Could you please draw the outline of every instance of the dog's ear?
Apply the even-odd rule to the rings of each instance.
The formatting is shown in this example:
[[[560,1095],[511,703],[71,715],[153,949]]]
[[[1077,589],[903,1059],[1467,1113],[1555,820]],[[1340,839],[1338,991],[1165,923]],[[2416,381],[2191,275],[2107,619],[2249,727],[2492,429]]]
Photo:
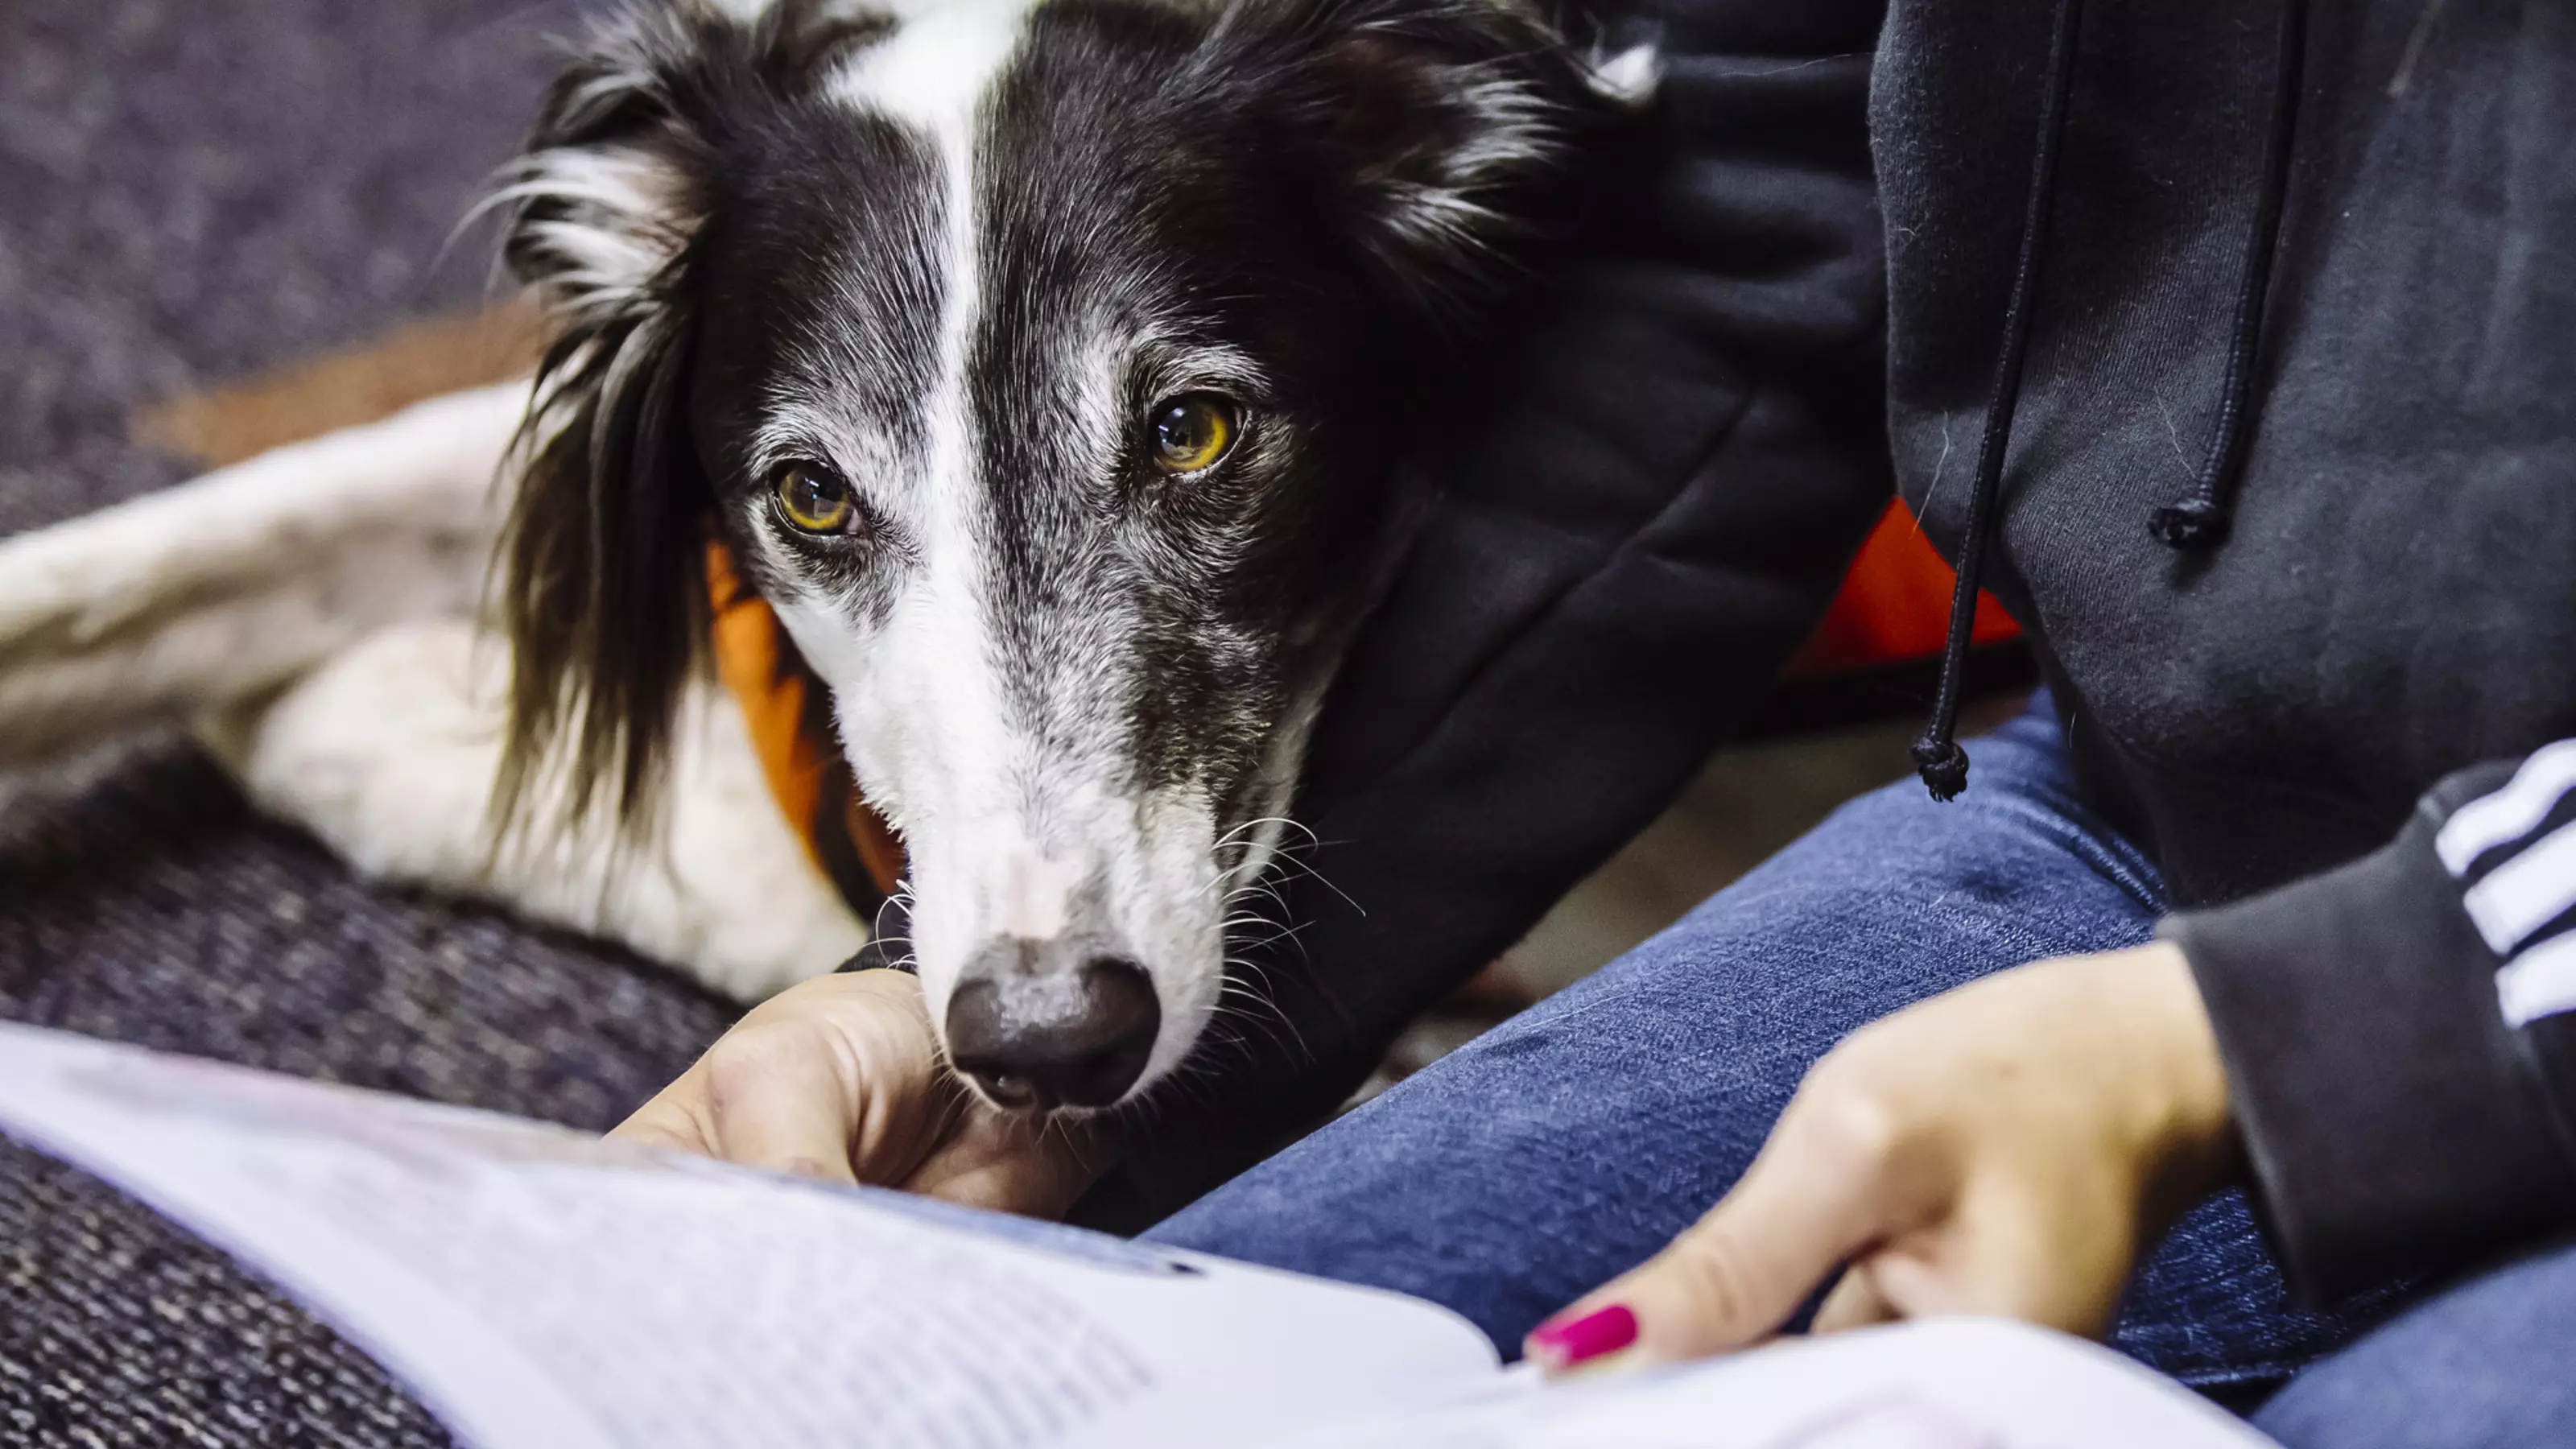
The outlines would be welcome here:
[[[514,652],[508,727],[493,811],[503,825],[526,823],[538,806],[568,822],[603,804],[632,830],[650,814],[676,709],[706,640],[706,533],[711,494],[688,434],[684,405],[692,330],[692,260],[721,178],[728,139],[758,104],[807,94],[851,48],[884,31],[884,15],[845,0],[777,0],[746,18],[714,0],[663,0],[597,27],[551,88],[525,148],[488,204],[504,210],[503,260],[541,303],[548,339],[522,444],[519,490],[501,542],[500,603]]]
[[[501,825],[567,825],[603,803],[631,827],[648,817],[677,704],[697,660],[705,613],[701,531],[707,491],[691,456],[681,407],[688,335],[688,262],[704,214],[708,140],[674,88],[714,40],[714,20],[686,23],[672,16],[631,19],[597,31],[551,87],[526,147],[491,202],[507,208],[502,258],[541,305],[548,337],[520,450],[518,489],[500,546],[501,610],[513,651],[508,723],[493,809]]]
[[[1348,219],[1353,240],[1384,281],[1411,300],[1437,305],[1475,289],[1502,268],[1512,242],[1531,228],[1532,207],[1579,131],[1608,113],[1614,100],[1547,19],[1513,0],[1238,0],[1210,35],[1207,53],[1226,74],[1252,75],[1284,140],[1307,147],[1300,169],[1326,215]]]

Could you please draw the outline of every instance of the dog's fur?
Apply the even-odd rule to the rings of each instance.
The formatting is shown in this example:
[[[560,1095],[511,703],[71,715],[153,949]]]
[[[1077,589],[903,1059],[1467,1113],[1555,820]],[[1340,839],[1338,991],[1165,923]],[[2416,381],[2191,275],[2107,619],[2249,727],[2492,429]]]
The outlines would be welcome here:
[[[609,933],[748,996],[829,967],[865,938],[762,797],[739,721],[705,685],[705,541],[720,536],[828,688],[854,776],[906,841],[912,948],[937,1021],[963,981],[1004,976],[1036,992],[1105,957],[1142,969],[1160,1014],[1132,1096],[1186,1057],[1219,1004],[1229,904],[1279,850],[1308,724],[1421,494],[1413,470],[1456,346],[1508,270],[1535,195],[1604,86],[1540,20],[1493,0],[955,0],[894,8],[835,0],[668,0],[599,29],[555,86],[528,149],[501,190],[509,265],[547,307],[554,339],[534,386],[459,397],[0,548],[0,764],[160,708],[190,710],[265,805],[308,823],[364,869],[505,898],[541,917]],[[1165,477],[1146,457],[1148,410],[1186,394],[1223,397],[1240,420],[1233,449],[1201,472]],[[819,536],[784,521],[769,482],[790,466],[845,481],[856,521]],[[489,596],[508,643],[476,649],[468,623]],[[479,488],[523,418],[522,450],[497,496]],[[481,805],[494,790],[515,830],[496,849]],[[497,589],[479,593],[477,561],[498,538]]]

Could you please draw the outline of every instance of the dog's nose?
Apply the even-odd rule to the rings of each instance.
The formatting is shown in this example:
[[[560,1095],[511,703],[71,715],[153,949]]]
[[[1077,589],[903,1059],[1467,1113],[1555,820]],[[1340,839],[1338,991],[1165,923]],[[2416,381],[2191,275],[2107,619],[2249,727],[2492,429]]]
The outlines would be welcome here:
[[[1105,1106],[1118,1100],[1141,1076],[1158,1034],[1161,1010],[1152,983],[1141,967],[1129,960],[1101,955],[1072,970],[1037,974],[1016,971],[970,972],[952,996],[945,1016],[951,1060],[997,1103],[1019,1109]]]

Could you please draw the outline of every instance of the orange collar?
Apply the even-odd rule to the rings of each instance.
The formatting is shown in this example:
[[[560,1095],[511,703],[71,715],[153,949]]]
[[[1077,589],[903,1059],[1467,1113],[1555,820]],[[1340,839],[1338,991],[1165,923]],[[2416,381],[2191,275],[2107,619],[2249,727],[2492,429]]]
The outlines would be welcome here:
[[[889,826],[863,799],[835,742],[828,693],[805,666],[772,609],[741,581],[729,552],[720,541],[709,540],[706,569],[712,618],[711,643],[717,674],[740,709],[771,794],[817,866],[865,918],[896,889],[904,869],[904,848]]]

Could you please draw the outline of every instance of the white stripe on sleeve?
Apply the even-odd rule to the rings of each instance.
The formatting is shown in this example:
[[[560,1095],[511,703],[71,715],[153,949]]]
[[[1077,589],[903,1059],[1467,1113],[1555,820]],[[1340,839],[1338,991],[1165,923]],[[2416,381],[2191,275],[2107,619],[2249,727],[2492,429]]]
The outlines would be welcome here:
[[[2576,904],[2576,822],[2570,822],[2503,863],[2463,894],[2463,906],[2491,949],[2505,957],[2547,923]]]
[[[2496,981],[2502,1015],[2508,1024],[2517,1028],[2537,1019],[2576,1009],[2576,932],[2552,938],[2515,958],[2498,971]]]
[[[2458,809],[2436,835],[2436,853],[2453,878],[2462,877],[2481,854],[2529,833],[2540,824],[2572,786],[2576,788],[2576,738],[2546,746],[2529,756],[2505,786]]]

